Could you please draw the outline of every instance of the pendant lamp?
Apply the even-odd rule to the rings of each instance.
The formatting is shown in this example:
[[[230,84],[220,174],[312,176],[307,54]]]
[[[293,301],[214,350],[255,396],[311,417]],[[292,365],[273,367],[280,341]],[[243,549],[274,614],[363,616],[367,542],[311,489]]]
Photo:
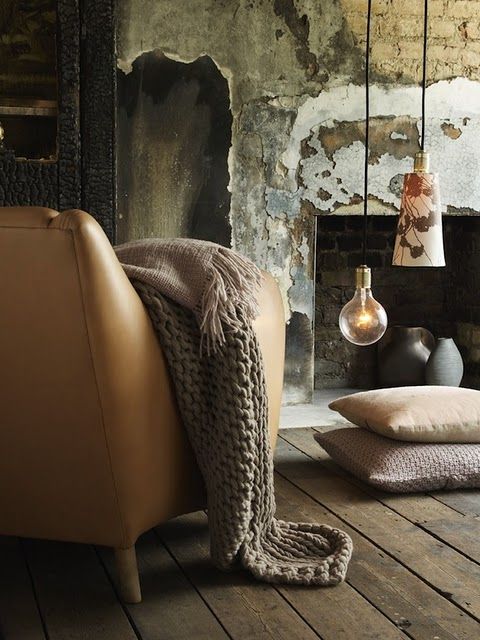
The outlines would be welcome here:
[[[427,48],[428,0],[424,1],[423,66],[422,99],[421,151],[416,154],[414,162],[414,171],[404,176],[404,183],[392,263],[395,266],[421,267],[426,266],[445,266],[442,226],[442,218],[440,192],[438,174],[430,173],[429,160],[429,154],[425,150],[425,112]]]
[[[356,268],[356,289],[353,297],[342,309],[339,318],[339,326],[342,334],[349,342],[361,346],[366,346],[377,342],[383,335],[387,327],[387,315],[383,307],[374,299],[371,289],[371,269],[366,265],[367,247],[368,195],[369,143],[370,106],[369,77],[370,42],[372,0],[368,0],[367,23],[366,54],[365,64],[366,68],[365,86],[366,90],[366,117],[365,140],[364,189],[363,234],[363,264]]]

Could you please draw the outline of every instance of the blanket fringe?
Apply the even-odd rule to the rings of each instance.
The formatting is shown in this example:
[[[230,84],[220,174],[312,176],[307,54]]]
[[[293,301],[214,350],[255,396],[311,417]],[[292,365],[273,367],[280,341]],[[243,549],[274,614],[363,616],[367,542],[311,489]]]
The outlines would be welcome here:
[[[263,279],[260,269],[237,253],[223,247],[219,247],[214,253],[207,269],[207,277],[205,289],[195,313],[199,324],[202,337],[201,349],[206,348],[207,354],[214,353],[225,341],[225,326],[230,331],[235,331],[241,328],[245,321],[253,321],[259,314],[257,295]]]

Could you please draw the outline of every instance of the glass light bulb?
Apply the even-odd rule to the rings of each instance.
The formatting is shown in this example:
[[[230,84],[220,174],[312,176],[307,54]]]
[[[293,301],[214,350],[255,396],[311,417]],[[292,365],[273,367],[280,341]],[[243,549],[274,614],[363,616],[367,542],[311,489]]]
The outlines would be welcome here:
[[[339,318],[339,323],[340,329],[343,335],[349,342],[361,346],[366,346],[377,342],[384,334],[386,330],[388,322],[387,315],[384,309],[373,297],[370,285],[370,268],[362,266],[357,269],[357,287],[353,298],[342,308]]]

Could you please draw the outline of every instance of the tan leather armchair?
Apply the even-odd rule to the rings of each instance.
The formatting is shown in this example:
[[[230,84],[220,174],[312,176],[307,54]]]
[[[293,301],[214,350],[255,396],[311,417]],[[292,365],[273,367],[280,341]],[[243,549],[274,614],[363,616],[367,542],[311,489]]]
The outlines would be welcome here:
[[[81,211],[56,212],[42,207],[0,208],[0,534],[106,545],[115,549],[120,584],[125,600],[133,602],[141,600],[134,545],[139,535],[155,525],[177,515],[205,507],[201,478],[180,418],[165,359],[143,305],[123,271],[103,231],[91,216]],[[269,405],[271,439],[274,444],[278,428],[284,361],[284,312],[278,289],[269,275],[260,294],[261,313],[255,325],[265,362]]]

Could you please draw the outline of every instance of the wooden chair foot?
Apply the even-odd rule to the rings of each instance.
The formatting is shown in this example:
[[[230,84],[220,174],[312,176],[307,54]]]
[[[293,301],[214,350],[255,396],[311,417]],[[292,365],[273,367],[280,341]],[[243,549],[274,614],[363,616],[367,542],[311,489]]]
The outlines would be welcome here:
[[[125,549],[115,549],[115,560],[118,579],[119,588],[121,596],[126,603],[140,603],[142,599],[136,557],[135,546]]]

